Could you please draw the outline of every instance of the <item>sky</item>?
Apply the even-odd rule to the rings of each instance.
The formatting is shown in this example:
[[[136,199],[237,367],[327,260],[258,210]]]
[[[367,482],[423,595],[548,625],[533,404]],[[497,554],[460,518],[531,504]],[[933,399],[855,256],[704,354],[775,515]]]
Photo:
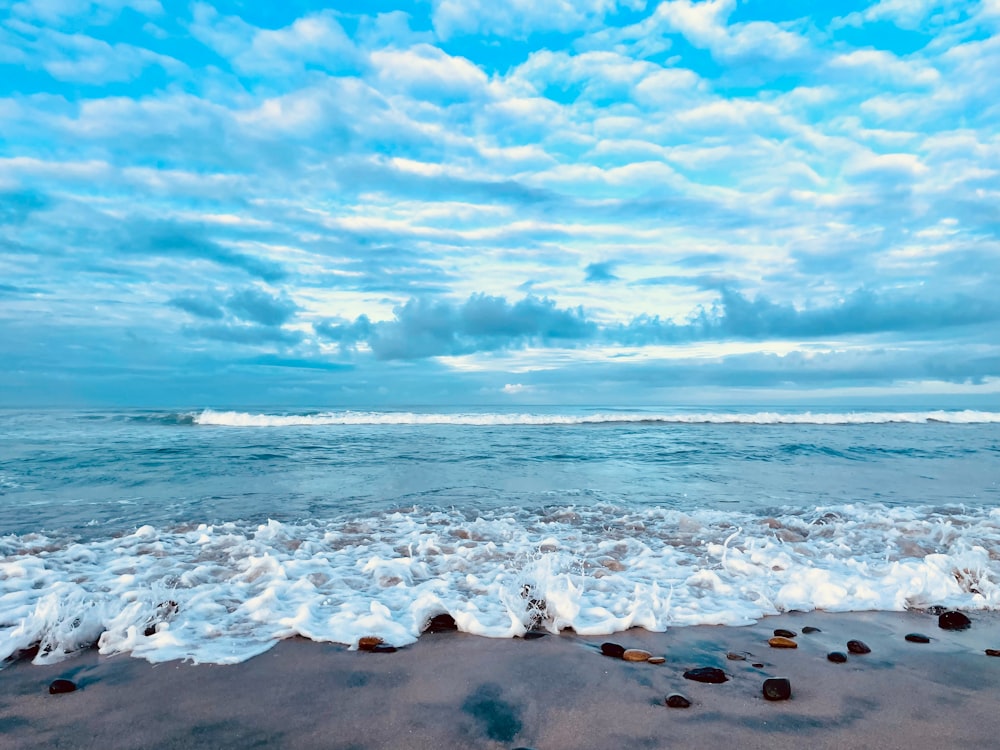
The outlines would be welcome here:
[[[418,405],[853,403],[1000,408],[1000,0],[824,0],[436,0],[340,2],[172,2],[168,0],[0,0],[0,405],[368,407]]]

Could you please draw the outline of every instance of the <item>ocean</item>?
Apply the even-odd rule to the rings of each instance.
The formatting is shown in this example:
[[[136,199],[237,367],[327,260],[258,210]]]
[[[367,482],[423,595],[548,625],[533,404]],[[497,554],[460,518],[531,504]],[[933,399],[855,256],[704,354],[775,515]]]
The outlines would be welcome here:
[[[401,647],[416,641],[432,616],[449,613],[460,630],[489,637],[519,637],[531,629],[597,635],[639,627],[657,631],[694,624],[745,625],[779,612],[919,609],[934,606],[1000,610],[1000,413],[976,411],[870,411],[594,409],[537,408],[527,411],[470,409],[393,411],[0,411],[0,663],[31,652],[36,663],[51,663],[95,645],[105,654],[126,653],[155,662],[177,659],[211,663],[243,662],[289,636],[354,645],[367,634]]]

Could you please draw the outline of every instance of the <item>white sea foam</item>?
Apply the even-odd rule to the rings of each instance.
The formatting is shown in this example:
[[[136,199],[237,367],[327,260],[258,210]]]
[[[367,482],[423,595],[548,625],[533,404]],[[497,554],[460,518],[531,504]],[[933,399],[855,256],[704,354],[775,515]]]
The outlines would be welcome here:
[[[522,635],[537,616],[553,632],[570,626],[582,634],[608,634],[637,625],[652,630],[706,623],[739,625],[786,610],[898,610],[935,604],[972,609],[1000,609],[1000,561],[988,551],[1000,548],[1000,511],[956,508],[900,508],[850,505],[767,517],[732,512],[649,509],[635,512],[607,506],[536,511],[512,509],[469,517],[458,511],[410,509],[344,522],[204,525],[167,529],[144,526],[127,535],[82,543],[34,534],[0,537],[0,661],[37,644],[37,663],[53,662],[96,641],[103,654],[126,652],[153,662],[177,659],[214,663],[240,662],[291,636],[351,644],[371,633],[399,646],[414,642],[431,616],[449,612],[463,631],[497,638]],[[545,602],[544,613],[532,608],[532,600]]]
[[[568,425],[614,423],[717,424],[826,424],[952,423],[957,424],[1000,423],[1000,413],[968,410],[960,411],[815,413],[779,412],[729,413],[723,412],[688,413],[616,412],[570,415],[564,414],[508,413],[375,412],[357,411],[324,412],[304,414],[273,414],[207,410],[193,415],[194,424],[236,427],[275,427],[341,425],[549,425]]]

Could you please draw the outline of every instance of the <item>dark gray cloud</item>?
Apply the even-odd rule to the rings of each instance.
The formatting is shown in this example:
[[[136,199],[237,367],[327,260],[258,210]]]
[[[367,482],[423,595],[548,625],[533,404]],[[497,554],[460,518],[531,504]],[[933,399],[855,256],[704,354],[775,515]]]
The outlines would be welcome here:
[[[725,286],[719,292],[719,299],[710,309],[696,309],[685,322],[676,322],[653,315],[640,315],[626,324],[601,326],[581,308],[561,309],[551,300],[530,295],[512,304],[504,298],[477,293],[461,304],[414,298],[396,309],[394,320],[374,323],[364,315],[351,322],[325,321],[314,326],[317,335],[348,350],[366,342],[378,359],[410,359],[519,348],[532,344],[570,346],[596,342],[633,346],[739,340],[757,341],[797,339],[821,341],[833,336],[867,334],[888,336],[919,333],[927,336],[958,327],[1000,324],[1000,301],[981,293],[940,296],[879,292],[862,288],[833,303],[808,309],[777,303],[760,294],[753,298]]]
[[[592,339],[597,329],[594,323],[587,320],[582,309],[561,309],[551,300],[530,295],[512,304],[502,297],[476,294],[461,304],[414,298],[394,310],[395,318],[390,321],[373,324],[363,315],[351,323],[323,323],[316,326],[317,334],[348,347],[365,339],[378,359],[416,359],[435,356],[454,355],[521,347],[531,343],[568,343]]]
[[[284,324],[293,319],[299,308],[285,293],[272,294],[258,288],[244,288],[232,292],[208,291],[200,294],[188,293],[176,296],[169,300],[168,304],[201,320],[215,322],[181,327],[181,331],[188,339],[216,341],[243,347],[279,347],[283,351],[288,351],[302,343],[304,339],[302,332],[283,328]]]
[[[654,316],[638,316],[628,324],[606,328],[603,334],[612,341],[633,345],[656,343],[678,343],[702,340],[820,339],[851,334],[881,334],[931,332],[961,326],[986,325],[1000,322],[1000,299],[985,293],[940,295],[912,292],[883,292],[862,288],[831,304],[803,309],[775,302],[762,295],[752,298],[725,286],[716,304],[710,310],[700,309],[684,323],[677,323]]]
[[[320,338],[337,343],[342,350],[353,350],[358,343],[367,342],[373,335],[374,327],[367,315],[362,315],[352,322],[321,321],[313,325],[314,330]]]
[[[213,300],[188,294],[176,297],[168,301],[170,305],[197,317],[217,320],[223,318],[225,314],[220,305]]]
[[[242,290],[230,295],[225,304],[226,308],[234,315],[242,320],[251,322],[270,327],[280,326],[287,322],[299,308],[295,303],[286,296],[273,296],[261,290],[251,288]]]
[[[279,281],[287,276],[286,272],[279,264],[267,259],[256,257],[227,248],[208,238],[194,236],[179,231],[155,233],[144,243],[140,241],[136,244],[129,243],[124,249],[144,254],[151,253],[155,255],[177,256],[200,260],[205,260],[222,265],[241,269],[251,275],[269,282]]]
[[[611,260],[604,262],[596,262],[587,265],[585,269],[585,281],[600,283],[615,281],[620,278],[612,272],[617,264]]]

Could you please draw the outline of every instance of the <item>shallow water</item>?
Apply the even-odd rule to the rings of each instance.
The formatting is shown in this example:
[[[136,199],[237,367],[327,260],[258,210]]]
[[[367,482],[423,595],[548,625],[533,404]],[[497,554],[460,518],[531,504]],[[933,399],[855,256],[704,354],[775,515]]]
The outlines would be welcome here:
[[[505,412],[4,412],[0,423],[0,658],[41,643],[40,660],[52,660],[96,640],[106,652],[126,651],[153,660],[240,661],[291,635],[350,643],[371,632],[397,643],[411,642],[433,614],[448,612],[469,632],[508,638],[534,625],[604,634],[639,624],[652,630],[697,623],[742,623],[788,609],[900,609],[932,604],[997,609],[1000,574],[1000,414],[979,412],[834,413],[564,410]]]

